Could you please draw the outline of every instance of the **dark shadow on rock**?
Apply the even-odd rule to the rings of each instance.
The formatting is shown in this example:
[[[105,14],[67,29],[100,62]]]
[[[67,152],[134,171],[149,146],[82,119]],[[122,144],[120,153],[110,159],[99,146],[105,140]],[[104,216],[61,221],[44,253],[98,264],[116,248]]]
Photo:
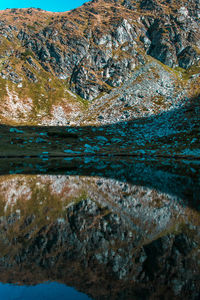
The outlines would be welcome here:
[[[0,159],[0,174],[70,174],[107,177],[129,182],[133,184],[148,186],[181,198],[190,206],[199,209],[198,195],[199,191],[199,169],[198,165],[199,153],[199,133],[200,97],[195,97],[183,106],[170,111],[149,117],[137,119],[130,121],[96,127],[92,126],[80,127],[35,127],[22,126],[16,127],[0,125],[0,150],[4,149],[4,155],[0,152],[0,156],[9,157]],[[183,161],[170,159],[180,156]],[[19,142],[18,147],[14,144],[14,140]],[[130,155],[139,158],[134,160]],[[139,159],[143,154],[143,160]],[[114,156],[123,155],[119,158]],[[12,144],[8,143],[12,140]]]
[[[65,126],[61,127],[33,126],[20,126],[16,127],[0,125],[0,157],[11,156],[35,156],[45,154],[52,156],[95,155],[143,155],[173,157],[181,156],[188,157],[200,157],[199,143],[198,143],[200,135],[199,126],[200,104],[200,95],[197,98],[191,99],[184,105],[167,112],[163,112],[157,115],[135,119],[129,121],[112,124],[97,126],[91,126],[73,127]]]

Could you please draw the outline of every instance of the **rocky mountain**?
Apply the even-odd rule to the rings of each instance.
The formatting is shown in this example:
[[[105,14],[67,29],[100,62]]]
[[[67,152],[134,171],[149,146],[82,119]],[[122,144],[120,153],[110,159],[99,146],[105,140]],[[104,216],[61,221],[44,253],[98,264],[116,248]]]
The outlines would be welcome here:
[[[200,51],[200,28],[199,24],[200,10],[199,0],[182,1],[170,0],[93,0],[74,10],[62,13],[53,13],[34,8],[24,9],[8,9],[0,12],[0,122],[6,124],[26,124],[61,125],[72,124],[76,125],[113,123],[156,114],[173,109],[186,103],[199,95]]]
[[[199,179],[200,134],[199,127],[200,103],[200,0],[93,0],[70,12],[54,13],[35,8],[21,9],[6,9],[0,13],[0,282],[34,285],[48,280],[61,282],[75,287],[96,299],[199,299],[199,275],[200,258]]]

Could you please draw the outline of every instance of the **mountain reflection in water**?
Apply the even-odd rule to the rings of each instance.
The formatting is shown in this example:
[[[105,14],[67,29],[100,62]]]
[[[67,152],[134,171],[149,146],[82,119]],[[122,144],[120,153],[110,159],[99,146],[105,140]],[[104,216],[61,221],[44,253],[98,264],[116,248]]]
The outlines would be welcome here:
[[[159,160],[147,160],[136,158],[101,158],[88,157],[82,158],[49,159],[45,160],[28,158],[18,163],[15,159],[0,160],[1,175],[0,180],[0,282],[5,283],[14,283],[20,285],[36,285],[48,281],[61,283],[72,287],[94,299],[170,299],[198,299],[200,286],[199,280],[200,272],[200,256],[199,179],[199,161]]]

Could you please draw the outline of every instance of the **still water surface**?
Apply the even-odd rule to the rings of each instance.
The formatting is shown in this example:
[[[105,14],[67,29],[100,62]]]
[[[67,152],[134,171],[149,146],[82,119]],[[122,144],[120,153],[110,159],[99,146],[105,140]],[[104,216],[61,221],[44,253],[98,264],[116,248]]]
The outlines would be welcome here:
[[[48,283],[40,284],[33,286],[20,286],[8,284],[0,284],[0,291],[1,299],[10,300],[19,300],[23,299],[36,300],[34,299],[41,300],[46,300],[44,299],[53,300],[57,299],[78,300],[87,300],[92,299],[85,295],[77,291],[74,289],[63,284],[60,284],[55,282],[53,283]]]
[[[43,160],[27,158],[19,162],[14,159],[0,160],[0,287],[0,299],[11,300],[42,299],[46,300],[61,299],[130,299],[198,299],[200,287],[199,283],[200,269],[200,242],[199,161],[157,159],[153,160],[119,157],[121,158],[104,158],[87,157],[85,158],[70,158]]]

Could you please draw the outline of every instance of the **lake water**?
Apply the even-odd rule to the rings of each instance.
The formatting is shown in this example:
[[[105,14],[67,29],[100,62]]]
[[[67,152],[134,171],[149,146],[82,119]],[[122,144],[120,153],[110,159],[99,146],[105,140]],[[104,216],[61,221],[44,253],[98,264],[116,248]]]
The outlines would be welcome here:
[[[99,158],[89,156],[77,158],[25,158],[19,161],[14,158],[0,159],[0,300],[23,300],[40,299],[45,300],[64,299],[131,299],[198,299],[200,288],[199,280],[200,276],[200,187],[199,160],[146,159],[129,157],[103,157]]]

